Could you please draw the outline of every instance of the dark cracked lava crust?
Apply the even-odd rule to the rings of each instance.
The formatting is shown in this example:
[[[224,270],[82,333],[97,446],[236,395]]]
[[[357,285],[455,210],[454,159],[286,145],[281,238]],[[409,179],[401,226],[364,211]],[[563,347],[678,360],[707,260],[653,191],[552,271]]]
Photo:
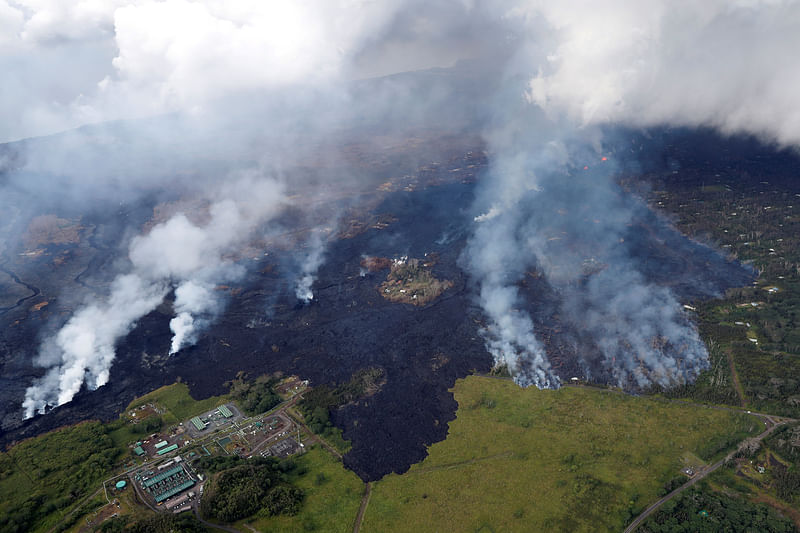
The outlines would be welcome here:
[[[403,472],[426,456],[426,447],[445,438],[457,406],[449,390],[457,379],[476,371],[488,371],[493,362],[478,331],[485,321],[473,298],[474,286],[458,262],[468,235],[475,184],[457,183],[389,194],[373,212],[397,218],[387,228],[374,228],[330,244],[314,287],[315,299],[311,305],[298,305],[286,275],[295,263],[288,254],[272,254],[231,293],[226,310],[195,345],[169,358],[171,301],[141,319],[133,331],[120,342],[108,384],[93,392],[81,391],[72,402],[24,422],[19,421],[21,397],[34,374],[18,358],[33,359],[41,325],[31,318],[10,329],[10,315],[1,315],[4,381],[24,384],[2,389],[3,445],[67,424],[90,418],[111,419],[138,395],[179,379],[189,385],[193,396],[202,398],[225,391],[224,384],[242,370],[252,375],[277,371],[296,374],[318,385],[346,382],[359,368],[376,367],[384,369],[386,381],[377,393],[335,411],[332,418],[353,446],[343,461],[364,480],[376,480],[391,472]],[[649,281],[670,286],[681,299],[707,297],[727,287],[750,283],[753,273],[710,249],[684,238],[657,216],[646,215],[636,222],[647,231],[636,232],[635,249],[652,260],[639,263]],[[420,307],[386,301],[376,289],[385,278],[385,272],[363,273],[360,264],[364,256],[393,257],[420,257],[433,252],[439,255],[432,274],[454,283],[435,300]],[[569,328],[556,328],[557,293],[540,277],[522,286],[538,330],[559,332],[548,337],[547,350],[556,372],[565,380],[581,371]]]

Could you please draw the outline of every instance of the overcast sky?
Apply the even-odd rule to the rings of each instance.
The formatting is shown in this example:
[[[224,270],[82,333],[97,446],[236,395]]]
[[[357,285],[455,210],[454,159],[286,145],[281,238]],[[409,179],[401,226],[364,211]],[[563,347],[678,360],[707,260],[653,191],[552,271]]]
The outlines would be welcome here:
[[[347,79],[451,64],[459,58],[492,55],[496,48],[511,47],[516,51],[518,73],[531,77],[529,102],[585,124],[603,122],[706,124],[728,131],[751,131],[788,144],[800,142],[800,108],[797,104],[800,81],[800,7],[796,1],[768,0],[639,1],[617,0],[446,0],[441,2],[341,0],[264,1],[260,0],[0,0],[0,141],[40,135],[113,118],[150,115],[177,109],[199,112],[212,100],[235,92],[293,84],[322,86]]]

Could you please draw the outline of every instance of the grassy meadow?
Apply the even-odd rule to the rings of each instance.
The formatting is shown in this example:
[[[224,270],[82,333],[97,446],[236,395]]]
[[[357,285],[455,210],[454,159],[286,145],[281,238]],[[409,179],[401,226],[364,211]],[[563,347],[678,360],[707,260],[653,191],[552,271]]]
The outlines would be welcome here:
[[[348,533],[352,531],[364,489],[364,484],[354,473],[345,469],[340,461],[317,445],[303,455],[296,458],[297,468],[289,475],[291,483],[305,491],[305,496],[300,512],[295,516],[257,516],[241,521],[239,529],[244,531],[249,529],[244,524],[264,533],[273,532],[279,533],[314,531],[337,533]]]
[[[687,462],[709,461],[746,436],[761,431],[761,422],[754,417],[728,411],[596,390],[567,387],[554,392],[520,388],[509,380],[472,376],[457,382],[453,392],[459,404],[456,421],[451,422],[447,440],[431,445],[428,458],[401,475],[393,474],[375,483],[361,531],[368,532],[410,531],[562,531],[566,532],[621,531],[625,524],[656,499]]]

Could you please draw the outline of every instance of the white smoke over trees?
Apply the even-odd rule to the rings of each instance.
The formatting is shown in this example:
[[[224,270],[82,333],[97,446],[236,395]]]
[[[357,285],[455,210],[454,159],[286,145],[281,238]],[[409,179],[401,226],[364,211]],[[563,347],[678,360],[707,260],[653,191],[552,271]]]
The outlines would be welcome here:
[[[528,315],[521,307],[516,286],[527,266],[538,268],[564,299],[561,316],[590,334],[619,385],[659,383],[665,386],[692,377],[707,364],[707,352],[694,327],[682,313],[677,299],[668,289],[647,283],[622,245],[626,222],[638,207],[619,203],[615,197],[615,186],[605,172],[589,183],[576,180],[565,161],[550,157],[553,146],[594,147],[597,160],[603,144],[591,126],[607,124],[712,126],[725,133],[746,132],[786,145],[800,143],[800,108],[795,88],[800,80],[800,58],[794,53],[800,9],[798,2],[665,2],[657,0],[635,3],[621,1],[599,4],[577,0],[563,2],[534,1],[505,4],[507,20],[521,23],[521,43],[508,67],[505,92],[492,103],[497,118],[487,132],[491,153],[490,183],[477,201],[485,213],[476,217],[477,226],[468,249],[468,265],[480,284],[480,301],[491,322],[487,332],[487,346],[498,363],[506,363],[522,384],[540,384],[519,363],[526,360],[541,376],[551,371]],[[604,251],[604,269],[585,280],[580,254],[570,253],[566,243],[596,240]],[[529,82],[518,90],[533,107],[541,109],[549,121],[519,108],[513,85],[528,78]],[[559,222],[552,207],[561,203],[568,222]],[[530,345],[532,353],[523,353],[518,346]]]

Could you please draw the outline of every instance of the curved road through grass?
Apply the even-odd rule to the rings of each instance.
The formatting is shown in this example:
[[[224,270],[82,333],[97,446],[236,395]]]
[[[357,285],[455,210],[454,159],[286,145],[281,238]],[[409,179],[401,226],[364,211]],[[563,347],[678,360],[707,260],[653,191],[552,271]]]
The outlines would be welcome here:
[[[624,533],[631,533],[635,531],[641,523],[645,520],[662,505],[699,481],[715,471],[735,456],[738,451],[742,449],[745,441],[743,441],[736,449],[717,462],[699,472],[686,483],[674,490],[651,505],[634,520],[624,531]],[[759,415],[773,425],[753,439],[760,442],[778,427],[786,422],[782,421],[775,422],[772,417],[765,415]]]

